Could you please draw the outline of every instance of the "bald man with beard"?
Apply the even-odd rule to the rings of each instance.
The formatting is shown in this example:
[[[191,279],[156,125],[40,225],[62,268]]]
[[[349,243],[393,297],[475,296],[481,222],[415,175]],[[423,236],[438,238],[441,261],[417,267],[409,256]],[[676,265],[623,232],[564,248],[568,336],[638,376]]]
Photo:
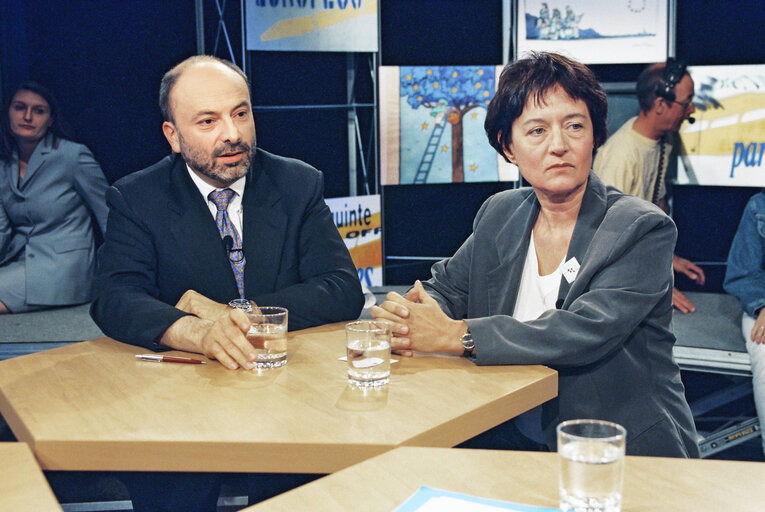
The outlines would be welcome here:
[[[233,64],[210,56],[194,56],[177,65],[162,78],[160,104],[164,119],[162,129],[173,153],[152,166],[119,180],[105,194],[109,210],[105,240],[101,249],[91,315],[104,333],[115,339],[158,351],[172,349],[201,353],[231,369],[252,369],[257,354],[245,336],[250,326],[247,316],[240,310],[226,306],[231,299],[247,299],[254,305],[287,307],[290,331],[359,317],[364,300],[356,270],[323,199],[323,174],[303,162],[273,155],[257,147],[249,85],[243,72]],[[137,473],[124,475],[135,510],[170,511],[215,511],[222,477],[212,473]],[[266,482],[258,475],[249,495],[264,498],[316,477],[305,475],[275,475]]]

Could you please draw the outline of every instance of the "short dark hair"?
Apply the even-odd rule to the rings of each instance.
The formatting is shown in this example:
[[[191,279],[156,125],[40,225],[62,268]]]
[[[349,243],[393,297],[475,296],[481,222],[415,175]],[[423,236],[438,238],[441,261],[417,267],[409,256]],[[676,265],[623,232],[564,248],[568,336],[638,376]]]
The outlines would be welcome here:
[[[238,66],[227,60],[208,55],[195,55],[184,60],[166,72],[161,81],[159,95],[159,104],[162,115],[164,121],[173,122],[172,112],[170,106],[170,94],[176,82],[186,68],[194,64],[205,62],[221,64],[237,73],[246,82],[249,94],[250,92],[250,84],[246,75]]]
[[[646,113],[650,111],[653,107],[656,99],[662,97],[658,92],[666,88],[665,74],[667,67],[667,63],[656,63],[649,66],[642,71],[638,78],[636,86],[636,92],[641,112]],[[689,74],[684,68],[684,65],[681,63],[674,66],[679,67],[680,71],[675,77],[675,82],[668,90],[673,91],[675,85],[681,80],[677,80],[677,76],[680,75],[680,79]],[[667,96],[669,100],[674,100],[674,94],[670,92]]]
[[[649,66],[644,69],[639,76],[636,86],[636,92],[641,112],[646,113],[652,109],[656,99],[658,98],[657,91],[660,87],[664,87],[664,77],[665,63],[657,63]]]
[[[586,103],[593,126],[594,150],[601,146],[606,140],[608,135],[606,122],[607,110],[606,96],[593,72],[586,66],[574,60],[558,54],[545,52],[533,52],[529,57],[508,64],[501,73],[496,93],[489,105],[484,125],[487,136],[492,147],[507,160],[504,151],[512,141],[512,124],[522,114],[528,100],[532,96],[537,100],[541,100],[545,94],[555,86],[559,86],[572,98]]]
[[[50,90],[46,87],[38,82],[29,80],[25,81],[18,85],[8,97],[0,114],[0,160],[9,161],[13,158],[13,153],[18,151],[17,141],[13,136],[10,126],[9,110],[12,102],[17,93],[21,91],[28,91],[39,95],[48,103],[51,117],[54,120],[48,130],[53,136],[53,148],[57,147],[58,143],[58,139],[64,139],[71,140],[70,132],[62,117],[57,100]]]

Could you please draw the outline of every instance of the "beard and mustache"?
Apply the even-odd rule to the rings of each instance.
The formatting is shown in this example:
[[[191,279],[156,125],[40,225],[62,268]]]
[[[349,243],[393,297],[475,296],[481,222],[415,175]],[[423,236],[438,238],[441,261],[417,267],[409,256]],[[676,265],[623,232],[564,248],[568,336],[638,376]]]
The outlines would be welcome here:
[[[203,150],[187,144],[179,132],[179,139],[182,155],[187,164],[196,172],[224,184],[229,185],[248,173],[255,153],[256,141],[254,135],[251,142],[226,143],[214,149],[210,155],[205,154]],[[244,156],[237,162],[229,164],[224,163],[216,164],[216,158],[224,154],[242,152]]]

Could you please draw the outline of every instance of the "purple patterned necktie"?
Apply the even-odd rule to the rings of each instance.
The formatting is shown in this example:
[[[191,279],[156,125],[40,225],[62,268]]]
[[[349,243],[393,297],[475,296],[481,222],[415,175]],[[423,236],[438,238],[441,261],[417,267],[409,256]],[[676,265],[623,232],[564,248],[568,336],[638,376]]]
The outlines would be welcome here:
[[[215,190],[208,195],[208,199],[214,203],[217,209],[216,220],[216,224],[222,238],[229,236],[232,240],[232,245],[228,252],[229,261],[234,274],[240,298],[244,298],[244,269],[246,262],[242,249],[242,244],[240,236],[230,218],[227,209],[235,193],[233,190],[227,188],[222,190]]]

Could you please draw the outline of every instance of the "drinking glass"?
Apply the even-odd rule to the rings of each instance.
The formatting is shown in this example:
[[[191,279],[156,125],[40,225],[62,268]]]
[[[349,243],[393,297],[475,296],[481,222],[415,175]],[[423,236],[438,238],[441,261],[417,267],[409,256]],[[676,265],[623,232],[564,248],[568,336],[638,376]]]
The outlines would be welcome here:
[[[255,349],[258,358],[253,362],[256,369],[275,368],[285,365],[287,361],[287,338],[288,312],[286,308],[280,307],[256,307],[249,311],[245,311],[251,324],[246,336]]]
[[[363,320],[346,324],[347,372],[349,384],[358,387],[376,387],[388,384],[390,376],[391,342],[391,324],[384,322]]]
[[[579,419],[562,422],[557,427],[557,436],[560,470],[559,486],[561,510],[579,512],[619,512],[621,508],[626,431],[621,425],[606,421],[586,419]]]

